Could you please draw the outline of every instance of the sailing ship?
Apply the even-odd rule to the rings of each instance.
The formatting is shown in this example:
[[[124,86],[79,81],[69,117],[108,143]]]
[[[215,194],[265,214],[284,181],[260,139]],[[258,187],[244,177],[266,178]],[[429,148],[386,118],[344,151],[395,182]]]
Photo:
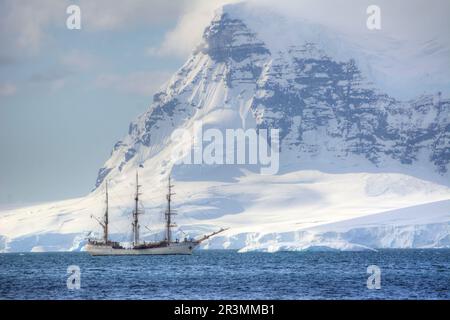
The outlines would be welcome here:
[[[138,174],[136,171],[136,191],[134,200],[135,204],[132,214],[132,229],[133,239],[132,246],[125,246],[118,242],[110,240],[108,231],[109,219],[108,186],[106,181],[105,187],[106,203],[106,208],[103,221],[94,217],[103,229],[103,239],[89,239],[85,249],[89,253],[93,256],[118,255],[187,255],[192,254],[193,250],[202,242],[221,232],[228,230],[223,228],[215,232],[203,236],[197,239],[191,239],[185,238],[182,242],[177,239],[173,240],[171,229],[176,226],[173,222],[172,217],[174,212],[171,208],[173,186],[169,176],[168,191],[166,198],[167,200],[167,209],[165,213],[165,236],[163,240],[150,242],[140,241],[140,233],[139,216],[143,214],[143,210],[139,209],[139,197],[141,194],[139,188]]]

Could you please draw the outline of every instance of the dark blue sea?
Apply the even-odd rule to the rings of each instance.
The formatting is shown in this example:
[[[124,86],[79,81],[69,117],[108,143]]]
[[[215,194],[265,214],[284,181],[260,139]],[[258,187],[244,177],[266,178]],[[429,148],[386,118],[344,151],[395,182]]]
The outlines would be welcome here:
[[[23,253],[0,254],[0,299],[450,299],[450,249],[436,250],[381,250],[377,252],[290,252],[268,253],[238,253],[234,251],[195,251],[192,256],[92,257],[85,253]],[[377,265],[380,270],[380,289],[367,289],[367,280],[370,275],[366,272],[369,265]],[[80,268],[80,289],[67,289],[68,276],[67,269],[71,264]]]

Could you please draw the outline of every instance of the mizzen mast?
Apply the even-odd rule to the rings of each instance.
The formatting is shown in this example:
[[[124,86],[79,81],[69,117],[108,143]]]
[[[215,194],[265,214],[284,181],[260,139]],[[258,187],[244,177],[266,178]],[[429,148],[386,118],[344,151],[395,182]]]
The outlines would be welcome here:
[[[108,183],[107,180],[105,186],[106,190],[105,192],[106,200],[105,198],[106,206],[104,218],[104,240],[105,244],[108,243],[108,235],[109,213],[109,209],[108,190]]]
[[[176,224],[172,223],[171,217],[176,213],[171,209],[171,196],[176,194],[172,192],[173,185],[171,183],[171,179],[169,175],[168,191],[168,193],[166,196],[168,202],[167,209],[165,214],[166,220],[166,235],[165,239],[168,245],[169,244],[171,243],[171,228],[176,226]]]

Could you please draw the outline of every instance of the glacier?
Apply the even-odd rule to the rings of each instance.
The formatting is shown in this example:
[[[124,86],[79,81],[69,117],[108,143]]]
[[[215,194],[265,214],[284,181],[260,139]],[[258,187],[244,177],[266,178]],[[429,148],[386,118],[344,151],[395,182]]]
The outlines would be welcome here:
[[[155,95],[149,110],[129,125],[128,134],[114,145],[111,156],[99,171],[94,189],[85,197],[0,211],[0,251],[82,251],[86,236],[99,229],[90,214],[102,215],[105,180],[110,190],[110,215],[112,239],[129,242],[135,172],[138,168],[143,191],[142,200],[146,213],[141,222],[142,239],[151,240],[158,236],[158,226],[162,223],[167,179],[170,173],[175,182],[177,219],[176,237],[195,236],[224,227],[231,229],[203,243],[202,249],[235,249],[241,252],[254,251],[274,252],[281,250],[374,250],[380,248],[450,248],[450,100],[442,92],[414,95],[405,101],[384,92],[379,62],[360,42],[311,22],[278,16],[266,9],[255,9],[244,2],[224,6],[218,10],[203,35],[203,40],[185,63]],[[259,165],[182,165],[173,156],[173,150],[183,145],[192,147],[192,141],[172,141],[171,135],[177,128],[192,131],[196,121],[202,121],[205,128],[258,130],[276,128],[280,130],[280,169],[277,175],[261,175]]]

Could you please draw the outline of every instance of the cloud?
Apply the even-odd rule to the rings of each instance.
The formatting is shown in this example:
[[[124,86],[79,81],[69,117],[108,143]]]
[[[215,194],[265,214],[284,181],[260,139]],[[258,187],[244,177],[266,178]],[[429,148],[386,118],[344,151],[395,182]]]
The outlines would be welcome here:
[[[132,94],[137,94],[145,96],[151,96],[158,91],[162,84],[170,77],[171,73],[163,71],[159,71],[143,72],[139,71],[123,75],[115,74],[105,74],[98,76],[95,81],[95,85],[100,88],[116,90],[123,93]]]
[[[103,31],[120,30],[138,27],[176,25],[166,34],[162,45],[148,50],[151,54],[173,54],[184,55],[192,50],[201,38],[202,32],[210,20],[215,9],[226,3],[237,2],[237,0],[132,0],[128,1],[116,0],[80,0],[76,2],[81,7],[82,21],[82,30],[95,31]],[[66,9],[74,1],[64,0],[42,0],[38,1],[28,0],[1,0],[0,5],[0,30],[1,52],[13,49],[25,49],[32,53],[38,51],[43,40],[48,37],[47,32],[50,26],[58,26],[65,29]],[[377,0],[382,11],[383,27],[393,30],[406,36],[428,36],[430,32],[440,32],[440,37],[448,38],[446,32],[449,25],[447,13],[450,8],[448,0],[430,0],[431,4],[422,0],[403,0],[399,1]],[[373,2],[368,0],[348,0],[344,1],[326,0],[303,0],[299,1],[287,0],[246,0],[256,6],[266,6],[287,15],[301,17],[329,25],[352,29],[364,28],[367,15],[365,9]]]
[[[64,26],[65,16],[65,9],[68,3],[68,0],[42,0],[38,1],[26,0],[19,1],[13,0],[3,0],[0,4],[0,30],[3,30],[0,34],[1,47],[2,47],[0,54],[3,56],[11,56],[11,53],[25,52],[33,54],[39,51],[42,42],[46,37],[46,30],[49,25],[60,23]]]
[[[82,0],[78,2],[82,12],[82,28],[93,31],[116,30],[145,25],[155,25],[163,23],[172,22],[177,20],[184,9],[192,0],[173,0],[169,1],[165,0],[132,0],[128,1],[118,0]]]
[[[49,69],[49,70],[42,72],[33,73],[30,78],[29,80],[32,82],[38,83],[45,82],[51,82],[53,81],[62,79],[66,77],[71,74],[70,72],[59,69]]]
[[[71,77],[75,76],[81,72],[89,70],[95,66],[101,64],[101,61],[95,56],[89,53],[78,50],[71,50],[61,55],[58,60],[59,64],[55,64],[51,67],[38,72],[34,72],[29,78],[29,82],[35,85],[47,85],[53,91],[63,88],[69,79]]]
[[[75,71],[82,70],[87,70],[100,63],[100,61],[94,56],[88,53],[77,50],[73,50],[64,54],[60,59],[60,63],[64,66],[71,70]]]
[[[237,2],[237,0],[196,0],[191,1],[190,6],[185,8],[185,10],[179,19],[175,27],[166,34],[162,43],[160,46],[147,48],[147,54],[160,56],[169,55],[184,57],[190,54],[195,47],[200,43],[204,30],[208,25],[213,17],[214,11],[222,5],[228,3]]]
[[[450,2],[447,0],[432,0],[428,1],[418,0],[399,0],[395,1],[387,0],[347,0],[343,1],[329,0],[303,0],[299,1],[281,0],[249,0],[252,4],[269,7],[273,10],[286,16],[302,18],[347,32],[367,32],[366,22],[368,16],[366,9],[371,5],[376,5],[381,8],[382,31],[394,37],[409,40],[428,40],[438,33],[442,36],[442,40],[448,40],[448,29],[450,25],[448,17],[448,12],[450,9]]]
[[[409,41],[425,41],[433,38],[444,44],[449,45],[448,31],[450,27],[450,22],[448,15],[450,4],[447,0],[431,0],[432,5],[426,1],[418,0],[401,0],[397,1],[383,0],[378,0],[376,4],[381,7],[382,19],[382,32],[390,36]],[[276,13],[293,18],[305,19],[334,28],[345,33],[362,33],[367,32],[366,24],[367,16],[366,10],[369,5],[373,4],[373,0],[347,0],[343,1],[327,0],[303,0],[299,1],[287,0],[247,0],[248,5],[265,7]],[[201,40],[203,31],[210,21],[216,8],[224,4],[241,1],[229,0],[193,0],[179,19],[175,27],[166,34],[163,42],[160,46],[147,48],[147,55],[172,55],[184,57],[190,53]]]
[[[0,53],[1,61],[8,62],[14,57],[28,55],[34,55],[39,53],[45,41],[52,39],[54,30],[65,30],[67,16],[66,9],[75,1],[65,0],[20,0],[0,0]],[[132,0],[128,1],[116,0],[80,0],[75,2],[81,9],[81,24],[82,30],[97,32],[101,31],[122,30],[137,27],[175,23],[190,0],[174,0],[170,1],[164,0]]]
[[[58,90],[62,88],[66,85],[68,78],[74,74],[73,72],[67,69],[61,68],[55,68],[57,67],[40,72],[33,73],[29,79],[30,84],[42,86],[43,85],[48,87],[53,92]]]
[[[6,83],[7,84],[0,84],[0,96],[10,96],[14,95],[17,91],[17,87],[14,85]]]
[[[2,54],[4,55],[0,55],[0,66],[8,66],[13,65],[17,63],[17,59],[15,57],[6,55]]]
[[[82,18],[82,31],[95,32],[105,32],[136,29],[154,32],[153,27],[162,28],[173,26],[165,35],[161,44],[147,48],[147,54],[161,56],[169,55],[184,58],[189,55],[201,40],[202,34],[212,17],[215,9],[224,4],[239,1],[235,0],[134,0],[127,1],[117,0],[79,0],[75,2],[80,6]],[[42,0],[38,1],[28,0],[0,0],[0,66],[9,64],[24,55],[37,54],[42,47],[42,42],[53,37],[52,31],[65,29],[66,7],[74,1],[66,0]],[[450,39],[447,34],[450,24],[447,13],[450,9],[449,0],[430,0],[431,4],[422,0],[402,0],[396,1],[378,0],[377,5],[381,6],[382,18],[382,31],[393,34],[396,38],[427,40],[432,38],[448,45]],[[345,31],[364,31],[367,16],[366,9],[368,5],[373,4],[371,0],[347,0],[343,1],[327,0],[247,0],[251,5],[268,7],[275,12],[295,17],[303,18]],[[87,68],[85,62],[72,60],[72,64]]]

